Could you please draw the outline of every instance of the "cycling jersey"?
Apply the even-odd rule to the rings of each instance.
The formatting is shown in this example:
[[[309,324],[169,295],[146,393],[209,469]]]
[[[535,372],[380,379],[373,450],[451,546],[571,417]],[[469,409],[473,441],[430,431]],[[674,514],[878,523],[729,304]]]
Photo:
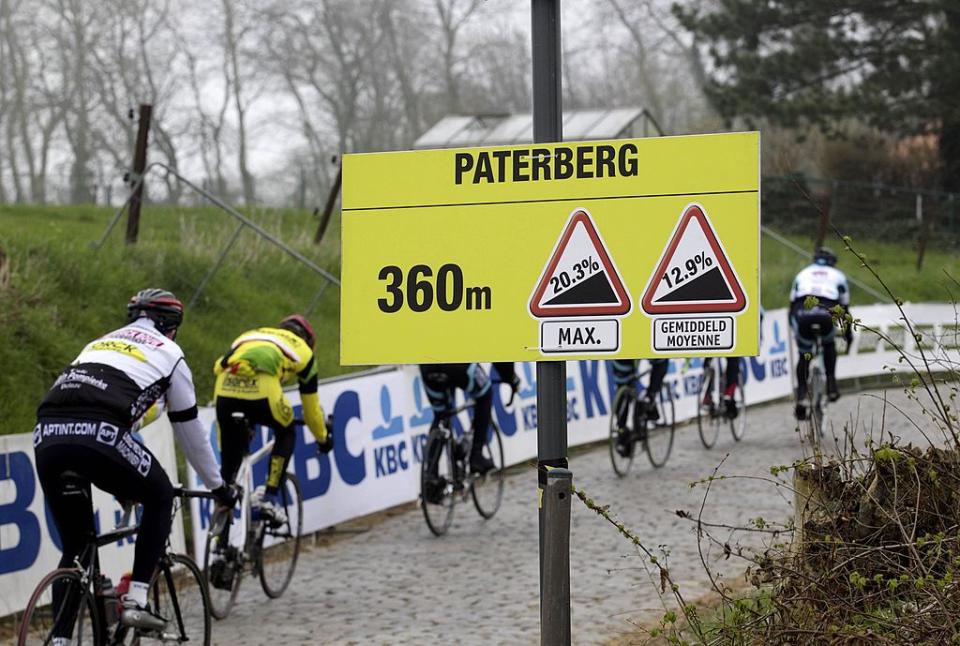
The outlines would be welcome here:
[[[808,296],[815,296],[824,304],[828,306],[839,304],[845,307],[849,306],[850,298],[848,283],[845,274],[834,267],[827,265],[812,264],[800,271],[794,280],[790,295],[791,304]]]
[[[114,425],[122,432],[128,432],[157,403],[165,400],[175,436],[187,458],[207,487],[214,489],[223,484],[205,431],[198,418],[192,375],[179,345],[158,331],[151,320],[144,317],[88,343],[76,358],[59,376],[40,404],[37,413],[38,418],[46,420],[67,419],[94,420]]]
[[[263,327],[246,332],[235,339],[227,353],[214,363],[214,372],[216,376],[215,396],[244,400],[268,400],[276,425],[282,428],[292,426],[293,410],[283,393],[283,385],[296,379],[299,384],[304,420],[318,442],[325,443],[328,431],[318,397],[318,375],[313,351],[303,339],[286,329]]]

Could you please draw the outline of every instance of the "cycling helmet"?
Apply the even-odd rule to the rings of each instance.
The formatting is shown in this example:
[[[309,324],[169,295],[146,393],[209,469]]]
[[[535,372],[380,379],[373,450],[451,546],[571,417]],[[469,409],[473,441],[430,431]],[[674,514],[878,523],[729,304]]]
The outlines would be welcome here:
[[[316,335],[310,323],[303,315],[297,314],[291,314],[281,321],[278,327],[289,331],[295,334],[304,340],[312,350],[315,347]]]
[[[835,266],[837,261],[837,257],[831,249],[827,247],[820,247],[814,252],[813,260],[815,264],[822,265]]]
[[[158,331],[165,334],[179,327],[183,319],[183,304],[171,291],[155,288],[149,288],[140,291],[130,298],[127,306],[128,322],[132,322],[144,315],[153,321]]]

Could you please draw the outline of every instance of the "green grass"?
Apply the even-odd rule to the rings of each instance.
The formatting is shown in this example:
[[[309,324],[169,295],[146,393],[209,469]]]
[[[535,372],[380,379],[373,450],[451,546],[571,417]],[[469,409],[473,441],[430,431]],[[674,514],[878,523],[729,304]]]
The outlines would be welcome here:
[[[921,271],[917,271],[915,241],[911,240],[902,243],[853,240],[850,246],[866,258],[868,262],[899,299],[912,302],[952,302],[960,292],[960,287],[947,276],[945,272],[960,280],[960,253],[928,248]],[[771,309],[787,306],[792,281],[798,271],[810,262],[810,256],[802,256],[783,244],[764,234],[762,238],[762,272],[761,289],[764,308]],[[883,287],[850,251],[845,251],[843,241],[834,237],[825,241],[838,255],[838,266],[851,280],[855,279],[880,292],[885,294]],[[856,317],[856,305],[878,302],[877,298],[851,282],[851,310]],[[803,249],[813,249],[813,239],[793,235],[785,237]]]
[[[161,286],[188,300],[236,227],[234,219],[213,208],[149,206],[143,210],[139,243],[129,247],[123,243],[124,219],[99,251],[89,245],[100,238],[114,211],[90,206],[49,207],[0,205],[0,247],[10,259],[10,284],[0,289],[0,434],[30,431],[38,402],[55,377],[87,341],[123,323],[127,297],[146,286]],[[274,323],[288,313],[308,309],[324,280],[248,230],[241,234],[228,259],[195,306],[188,309],[179,338],[193,370],[200,402],[208,401],[212,393],[212,364],[237,334],[251,327]],[[901,298],[914,301],[949,299],[943,269],[960,276],[960,259],[954,254],[930,250],[922,272],[916,272],[913,241],[903,244],[864,244],[862,250]],[[339,218],[334,218],[321,247],[311,243],[318,220],[304,213],[290,210],[253,210],[247,215],[333,274],[339,274]],[[764,236],[762,248],[762,300],[767,309],[785,306],[793,276],[809,259]],[[322,377],[347,371],[339,366],[339,289],[326,289],[310,317],[318,333],[317,356]],[[876,282],[835,240],[830,243],[840,255],[840,268],[876,287]],[[875,300],[852,286],[854,306]],[[792,235],[791,240],[807,250],[812,242]]]
[[[74,358],[85,342],[125,322],[125,304],[130,295],[149,285],[173,290],[186,303],[236,227],[234,220],[220,211],[204,208],[149,207],[143,212],[139,243],[131,247],[123,244],[123,221],[99,251],[89,245],[99,238],[113,214],[110,210],[92,207],[48,207],[0,206],[0,248],[7,254],[11,269],[9,285],[0,290],[0,434],[30,431],[39,400],[59,372]],[[200,403],[208,401],[212,394],[213,376],[211,366],[236,335],[248,328],[277,322],[288,313],[307,310],[324,282],[320,277],[248,230],[241,234],[226,263],[214,277],[195,306],[187,310],[179,338],[193,371]],[[333,222],[321,247],[311,244],[317,220],[302,212],[270,210],[249,213],[253,219],[334,275],[339,275],[339,222]],[[320,374],[325,377],[345,371],[339,367],[339,288],[326,288],[310,318],[318,334],[317,351]]]

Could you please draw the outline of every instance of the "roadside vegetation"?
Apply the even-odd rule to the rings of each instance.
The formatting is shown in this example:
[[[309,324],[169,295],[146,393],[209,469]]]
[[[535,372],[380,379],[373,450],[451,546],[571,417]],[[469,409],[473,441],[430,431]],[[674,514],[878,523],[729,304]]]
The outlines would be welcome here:
[[[99,250],[90,247],[103,233],[114,211],[88,206],[48,207],[0,206],[0,244],[6,269],[0,268],[0,427],[0,434],[30,431],[37,404],[58,373],[72,360],[85,342],[124,322],[126,300],[142,287],[159,286],[174,291],[186,304],[236,227],[234,219],[215,209],[149,206],[143,211],[138,244],[124,245],[123,220]],[[212,395],[213,378],[211,366],[237,334],[251,327],[275,323],[288,313],[307,310],[326,281],[248,229],[241,234],[227,260],[202,293],[196,305],[187,310],[178,341],[183,346],[195,377],[199,402],[206,402]],[[307,213],[281,210],[251,211],[247,215],[334,275],[339,275],[339,222],[332,222],[321,245],[312,242],[318,221]],[[339,287],[325,288],[309,317],[318,334],[317,354],[322,377],[347,371],[339,366]]]

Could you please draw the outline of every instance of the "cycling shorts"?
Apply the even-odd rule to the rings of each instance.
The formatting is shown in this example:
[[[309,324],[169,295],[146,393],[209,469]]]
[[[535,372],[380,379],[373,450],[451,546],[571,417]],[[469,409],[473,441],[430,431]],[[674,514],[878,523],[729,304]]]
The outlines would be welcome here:
[[[801,306],[792,308],[790,320],[799,351],[803,353],[812,352],[815,340],[818,336],[824,344],[833,344],[836,330],[831,312],[824,305],[818,305],[810,309],[806,309]]]

